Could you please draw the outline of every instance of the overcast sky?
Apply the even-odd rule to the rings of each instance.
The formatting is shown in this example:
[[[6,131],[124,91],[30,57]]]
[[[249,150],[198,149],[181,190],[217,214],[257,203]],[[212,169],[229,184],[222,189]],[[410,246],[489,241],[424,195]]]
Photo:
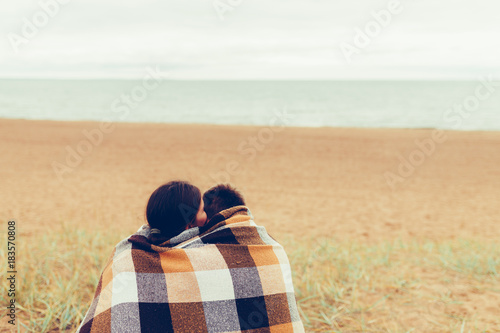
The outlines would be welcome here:
[[[371,12],[387,9],[391,0],[215,0],[136,0],[62,0],[57,11],[54,6],[55,0],[3,0],[0,15],[0,77],[109,78],[143,77],[147,67],[158,67],[175,79],[470,79],[489,74],[500,75],[500,0],[400,0],[400,12],[391,15],[389,24],[371,35],[369,46],[357,47],[354,42],[356,28],[364,30],[367,24],[376,30],[376,24]],[[339,46],[348,44],[358,49],[347,61]],[[55,13],[51,18],[43,12],[40,3],[52,3],[50,7]],[[214,3],[223,7],[232,9],[222,13],[215,10]],[[31,24],[39,25],[37,33],[26,27]]]

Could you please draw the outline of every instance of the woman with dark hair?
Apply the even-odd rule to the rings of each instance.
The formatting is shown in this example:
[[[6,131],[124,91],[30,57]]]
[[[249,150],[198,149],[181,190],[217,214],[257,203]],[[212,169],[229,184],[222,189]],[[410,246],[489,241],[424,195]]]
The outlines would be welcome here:
[[[200,227],[204,225],[207,219],[200,190],[195,186],[185,181],[171,181],[161,186],[154,191],[150,197],[146,209],[146,218],[151,229],[151,235],[150,239],[154,244],[163,239],[167,240],[182,233],[185,230],[194,227]]]

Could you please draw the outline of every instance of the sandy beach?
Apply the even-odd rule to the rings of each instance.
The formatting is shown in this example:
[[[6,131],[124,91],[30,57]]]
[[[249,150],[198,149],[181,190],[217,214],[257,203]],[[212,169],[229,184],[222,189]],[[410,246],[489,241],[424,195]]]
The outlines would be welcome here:
[[[95,288],[95,278],[116,241],[134,232],[145,222],[144,209],[149,196],[160,184],[173,179],[187,179],[204,190],[220,182],[230,182],[242,191],[257,223],[266,227],[277,240],[292,244],[287,250],[295,263],[296,287],[305,302],[300,303],[304,313],[314,317],[319,311],[338,319],[327,325],[322,318],[312,320],[308,331],[317,332],[344,326],[348,332],[364,331],[364,317],[372,319],[367,327],[397,331],[417,328],[416,332],[436,331],[449,332],[465,327],[472,330],[499,327],[500,296],[497,291],[495,255],[488,253],[499,236],[500,132],[437,132],[433,130],[306,128],[119,123],[110,128],[98,122],[73,122],[0,120],[1,191],[1,220],[16,219],[21,275],[37,284],[49,283],[54,269],[71,291],[71,305],[78,309],[73,319],[83,314]],[[52,282],[42,286],[54,307],[60,306],[58,293],[68,294]],[[71,267],[92,235],[101,235],[96,246],[85,249],[85,266]],[[34,318],[46,316],[45,304],[34,302]],[[9,332],[5,316],[0,322],[0,331]],[[358,280],[362,275],[365,287],[358,297]],[[38,248],[25,259],[31,243]],[[321,249],[321,239],[327,239],[328,247]],[[40,294],[38,286],[30,289],[29,293]],[[23,310],[19,320],[27,320],[28,314]],[[346,303],[353,312],[342,312]],[[25,270],[40,272],[31,277]],[[82,293],[74,293],[83,283]],[[359,314],[357,306],[368,310]],[[311,294],[311,283],[318,290]],[[332,309],[325,308],[323,304],[331,304]],[[342,280],[346,287],[337,286]]]
[[[144,208],[150,193],[162,183],[172,179],[187,179],[204,190],[219,182],[231,182],[243,192],[257,222],[267,227],[272,235],[321,236],[337,239],[351,238],[372,241],[397,238],[452,239],[465,236],[486,239],[497,239],[500,235],[499,221],[500,156],[498,152],[500,132],[444,132],[444,142],[436,143],[433,154],[424,154],[416,143],[432,140],[433,130],[308,128],[149,124],[116,124],[104,134],[98,122],[71,122],[0,120],[1,177],[4,189],[1,193],[2,220],[16,218],[21,234],[29,238],[45,228],[56,230],[63,225],[79,228],[114,229],[133,233],[144,221]],[[411,159],[420,163],[407,170],[402,164]],[[86,221],[84,225],[75,225],[75,221]]]

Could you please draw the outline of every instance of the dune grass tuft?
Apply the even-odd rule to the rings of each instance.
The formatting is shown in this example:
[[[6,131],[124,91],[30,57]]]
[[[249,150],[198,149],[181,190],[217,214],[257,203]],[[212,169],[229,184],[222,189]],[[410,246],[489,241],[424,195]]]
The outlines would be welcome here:
[[[283,241],[291,262],[300,315],[308,332],[492,332],[500,330],[500,319],[497,312],[500,295],[500,246],[492,242],[469,240],[427,241],[423,240],[384,242],[369,245],[361,243],[328,239],[316,239],[300,240],[288,238]],[[127,235],[116,233],[94,233],[84,230],[65,229],[63,232],[47,234],[39,238],[20,237],[17,258],[18,267],[17,284],[18,328],[20,332],[45,332],[74,331],[87,311],[101,272],[115,244]],[[1,304],[7,304],[7,281],[2,281],[0,297]],[[0,256],[1,261],[6,263],[5,240],[2,240]]]
[[[291,262],[299,307],[307,330],[311,332],[491,332],[500,330],[500,319],[492,308],[497,307],[500,296],[499,270],[500,266],[500,248],[497,244],[470,240],[436,241],[396,241],[370,245],[354,242],[338,242],[326,239],[298,243],[295,239],[288,239],[284,243]],[[489,299],[491,304],[485,303]]]
[[[67,229],[60,233],[48,233],[37,239],[26,239],[21,235],[17,240],[17,276],[16,293],[18,324],[21,332],[44,332],[74,330],[76,326],[83,318],[91,300],[100,276],[101,271],[110,254],[113,247],[120,239],[119,237],[93,233],[83,230],[73,230]],[[7,303],[6,283],[2,282],[2,291],[0,298],[3,305]],[[1,260],[5,259],[5,252],[0,252]]]

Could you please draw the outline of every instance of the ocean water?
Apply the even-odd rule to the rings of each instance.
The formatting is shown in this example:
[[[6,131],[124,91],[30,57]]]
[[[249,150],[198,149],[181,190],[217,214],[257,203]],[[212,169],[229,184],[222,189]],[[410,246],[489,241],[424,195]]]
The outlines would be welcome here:
[[[286,111],[288,126],[325,127],[422,128],[440,128],[462,130],[500,130],[500,84],[483,85],[480,80],[463,82],[427,81],[177,81],[167,80],[154,87],[145,88],[141,80],[0,80],[0,117],[22,119],[79,120],[138,122],[268,125],[276,114]]]

